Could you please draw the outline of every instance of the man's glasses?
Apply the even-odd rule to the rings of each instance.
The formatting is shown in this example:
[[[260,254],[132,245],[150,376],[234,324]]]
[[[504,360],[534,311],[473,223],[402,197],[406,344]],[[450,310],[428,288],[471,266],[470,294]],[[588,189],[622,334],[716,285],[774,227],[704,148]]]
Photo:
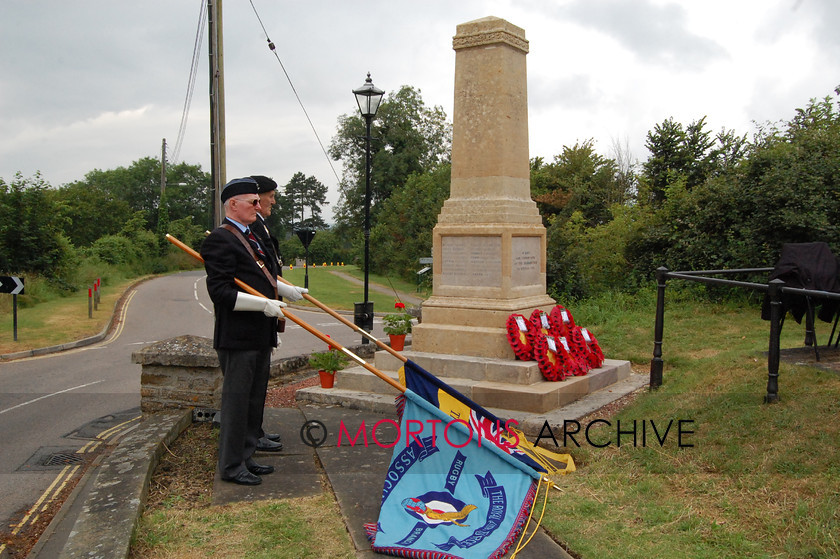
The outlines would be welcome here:
[[[236,202],[240,202],[247,203],[255,207],[260,204],[260,200],[258,199],[247,200],[237,199],[233,198]]]

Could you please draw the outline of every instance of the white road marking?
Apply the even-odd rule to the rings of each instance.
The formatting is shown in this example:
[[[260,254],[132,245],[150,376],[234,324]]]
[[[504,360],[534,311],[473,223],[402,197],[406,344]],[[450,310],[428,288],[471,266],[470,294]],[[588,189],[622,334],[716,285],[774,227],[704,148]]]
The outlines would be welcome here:
[[[0,414],[2,414],[13,410],[39,401],[47,398],[68,392],[79,389],[94,385],[99,383],[104,382],[104,379],[85,384],[74,387],[59,391],[39,397],[34,399],[11,407],[3,410],[0,410]]]

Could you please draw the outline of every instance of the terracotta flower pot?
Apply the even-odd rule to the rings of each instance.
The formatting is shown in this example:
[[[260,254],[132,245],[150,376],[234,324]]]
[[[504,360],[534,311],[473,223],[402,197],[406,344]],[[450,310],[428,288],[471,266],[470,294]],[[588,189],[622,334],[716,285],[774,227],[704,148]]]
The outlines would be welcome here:
[[[322,388],[333,388],[334,384],[335,377],[335,373],[325,371],[321,370],[318,371],[320,380],[320,384]]]
[[[406,334],[389,334],[391,348],[396,351],[401,351],[404,349],[404,345]]]

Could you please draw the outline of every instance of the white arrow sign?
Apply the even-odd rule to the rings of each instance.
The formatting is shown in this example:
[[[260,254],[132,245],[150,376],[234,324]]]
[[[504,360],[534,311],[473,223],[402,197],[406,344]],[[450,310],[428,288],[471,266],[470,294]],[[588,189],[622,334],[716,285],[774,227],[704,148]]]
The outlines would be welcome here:
[[[4,293],[17,294],[23,293],[24,289],[24,283],[23,278],[12,276],[8,276],[4,277],[0,277],[0,284],[2,288],[0,292]]]

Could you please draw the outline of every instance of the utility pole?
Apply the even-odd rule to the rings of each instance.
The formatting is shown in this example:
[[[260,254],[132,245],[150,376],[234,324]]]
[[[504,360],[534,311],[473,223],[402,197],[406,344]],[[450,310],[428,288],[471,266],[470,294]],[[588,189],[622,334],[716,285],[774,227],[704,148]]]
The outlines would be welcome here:
[[[211,166],[211,178],[213,186],[213,207],[214,225],[218,226],[223,219],[223,209],[220,199],[221,190],[226,182],[225,147],[224,91],[223,52],[222,27],[222,0],[207,0],[208,4],[210,84],[210,88]]]
[[[166,183],[166,142],[165,137],[162,141],[161,156],[161,199],[163,199],[165,193]]]

